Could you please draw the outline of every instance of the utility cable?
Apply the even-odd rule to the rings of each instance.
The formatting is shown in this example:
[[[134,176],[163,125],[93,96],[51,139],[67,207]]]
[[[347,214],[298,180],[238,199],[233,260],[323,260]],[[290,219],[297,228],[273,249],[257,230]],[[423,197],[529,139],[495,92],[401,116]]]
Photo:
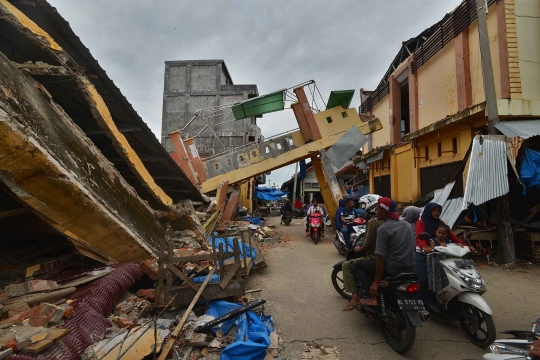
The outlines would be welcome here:
[[[531,63],[540,64],[540,62],[530,60],[522,59],[518,57],[510,55],[507,53],[499,49],[497,45],[496,49],[502,54],[510,58],[518,59],[519,61]],[[489,42],[489,37],[484,34],[483,32],[478,29],[479,32],[481,36],[488,40],[489,45],[495,47],[495,45],[492,45],[490,41]]]
[[[540,19],[540,16],[521,15],[516,14],[513,10],[510,9],[505,6],[503,7],[509,12],[516,17],[521,18],[531,18]]]

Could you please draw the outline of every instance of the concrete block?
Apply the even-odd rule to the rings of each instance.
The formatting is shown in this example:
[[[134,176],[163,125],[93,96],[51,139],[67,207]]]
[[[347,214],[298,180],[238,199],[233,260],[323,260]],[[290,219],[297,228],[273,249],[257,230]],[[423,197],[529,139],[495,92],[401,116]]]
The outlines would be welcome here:
[[[118,317],[116,321],[117,323],[121,328],[125,328],[133,325],[133,323],[130,319],[122,317]]]
[[[13,297],[22,296],[26,294],[26,287],[25,283],[19,283],[17,284],[11,284],[5,287],[5,293],[6,293],[8,297]]]
[[[55,312],[51,319],[49,321],[50,325],[52,325],[53,326],[58,324],[63,319],[65,311],[65,308],[63,307],[57,307]]]
[[[32,280],[26,282],[26,293],[42,292],[56,290],[58,287],[56,281],[46,280]]]
[[[13,354],[13,350],[10,348],[0,351],[0,360],[4,359],[12,355]]]

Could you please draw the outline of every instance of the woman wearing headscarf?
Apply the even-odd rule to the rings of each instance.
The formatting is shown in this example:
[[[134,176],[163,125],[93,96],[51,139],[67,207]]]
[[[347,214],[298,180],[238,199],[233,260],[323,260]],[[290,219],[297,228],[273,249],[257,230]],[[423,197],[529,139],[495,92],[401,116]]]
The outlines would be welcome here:
[[[433,251],[428,241],[420,240],[419,235],[423,233],[429,233],[431,238],[436,238],[436,231],[439,226],[445,222],[440,219],[442,208],[443,207],[433,202],[430,202],[425,206],[420,219],[416,224],[416,245],[419,250],[424,253],[428,253]],[[461,241],[451,230],[448,238],[454,243],[461,243]]]
[[[419,291],[417,293],[418,298],[424,301],[430,301],[428,285],[427,258],[427,254],[433,251],[429,241],[419,239],[419,235],[423,233],[429,233],[431,238],[435,238],[437,229],[440,225],[445,223],[440,218],[442,207],[434,202],[430,202],[425,206],[421,216],[421,219],[416,222],[416,270],[420,287]],[[461,242],[454,233],[450,231],[448,238],[455,243],[461,243]]]
[[[405,221],[409,223],[413,232],[413,234],[416,238],[416,224],[420,217],[420,215],[422,211],[420,208],[413,206],[409,206],[403,210],[400,220]]]

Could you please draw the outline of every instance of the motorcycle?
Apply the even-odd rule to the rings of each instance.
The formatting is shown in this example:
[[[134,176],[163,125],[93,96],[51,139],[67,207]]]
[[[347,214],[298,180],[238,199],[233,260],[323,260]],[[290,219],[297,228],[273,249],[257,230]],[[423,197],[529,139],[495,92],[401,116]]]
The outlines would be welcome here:
[[[424,300],[425,306],[429,313],[449,321],[458,321],[467,338],[474,344],[480,347],[485,348],[495,340],[496,330],[492,316],[493,312],[482,296],[487,291],[485,282],[481,277],[472,259],[461,259],[470,251],[468,247],[461,247],[457,244],[447,244],[447,246],[436,246],[433,253],[427,256],[437,256],[448,281],[448,285],[436,294],[430,291],[429,295],[434,301]],[[420,239],[429,241],[430,237],[427,233],[419,234]]]
[[[350,221],[347,226],[349,230],[351,247],[348,247],[346,243],[342,233],[336,228],[336,235],[333,242],[339,254],[343,255],[347,255],[354,247],[362,245],[364,237],[366,230],[366,226],[367,222],[361,218],[354,218],[350,217],[352,218],[345,219]]]
[[[282,221],[284,222],[286,226],[289,226],[292,220],[292,216],[290,212],[286,212],[282,217]]]
[[[322,234],[322,224],[323,218],[322,214],[318,212],[313,212],[309,217],[309,234],[314,243],[317,244]]]
[[[534,340],[540,337],[540,317],[532,325],[532,331],[511,330],[502,332],[500,333],[513,336],[513,338],[496,340],[494,343],[489,346],[490,353],[485,354],[483,357],[484,360],[488,360],[519,359],[524,360],[529,359],[529,348]]]
[[[305,212],[303,210],[294,208],[296,209],[293,209],[292,217],[297,219],[299,218],[303,218],[305,216]]]

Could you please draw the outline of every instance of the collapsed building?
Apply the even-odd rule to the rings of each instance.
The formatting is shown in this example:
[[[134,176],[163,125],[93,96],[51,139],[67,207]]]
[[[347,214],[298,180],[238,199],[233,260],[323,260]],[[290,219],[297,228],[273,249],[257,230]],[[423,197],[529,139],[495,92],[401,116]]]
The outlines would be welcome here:
[[[0,5],[0,122],[0,222],[4,247],[5,268],[32,267],[31,255],[45,259],[60,247],[75,248],[78,252],[103,263],[131,261],[156,256],[159,243],[165,236],[166,229],[153,211],[170,211],[172,205],[186,199],[202,203],[203,196],[172,159],[131,105],[56,10],[45,1],[13,1],[1,0]],[[185,219],[176,219],[177,230],[194,228],[193,222]]]

